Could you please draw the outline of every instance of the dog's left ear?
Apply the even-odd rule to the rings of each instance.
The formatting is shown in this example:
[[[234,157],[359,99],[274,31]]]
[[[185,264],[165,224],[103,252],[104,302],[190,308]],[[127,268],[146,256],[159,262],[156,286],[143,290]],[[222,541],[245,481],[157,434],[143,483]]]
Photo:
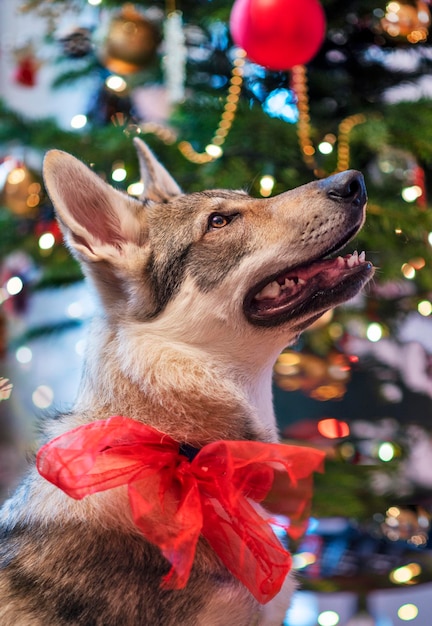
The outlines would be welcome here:
[[[157,202],[166,202],[171,198],[182,193],[181,189],[176,182],[168,172],[156,158],[146,144],[140,138],[134,138],[134,143],[139,159],[141,177],[144,185],[144,191],[140,198],[142,200],[149,200]]]
[[[57,150],[50,150],[45,157],[43,172],[46,187],[54,206],[67,243],[79,261],[96,262],[104,259],[113,262],[123,256],[123,249],[130,244],[139,246],[145,241],[147,233],[145,214],[141,202],[111,187],[79,160],[67,153]]]

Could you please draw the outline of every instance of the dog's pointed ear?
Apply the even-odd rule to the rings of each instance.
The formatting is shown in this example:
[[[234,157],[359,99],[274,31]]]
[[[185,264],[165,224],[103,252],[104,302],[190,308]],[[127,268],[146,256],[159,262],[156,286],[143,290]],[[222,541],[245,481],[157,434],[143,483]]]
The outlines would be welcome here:
[[[134,143],[139,159],[141,177],[144,185],[144,190],[141,199],[159,202],[165,202],[171,198],[182,193],[181,189],[173,178],[157,159],[145,143],[140,138],[134,138]]]
[[[103,260],[111,260],[122,255],[122,248],[131,243],[139,245],[145,237],[145,211],[143,211],[142,203],[111,187],[79,160],[67,153],[57,150],[50,150],[45,157],[43,171],[45,185],[53,203],[67,242],[77,257],[81,260],[96,261]]]

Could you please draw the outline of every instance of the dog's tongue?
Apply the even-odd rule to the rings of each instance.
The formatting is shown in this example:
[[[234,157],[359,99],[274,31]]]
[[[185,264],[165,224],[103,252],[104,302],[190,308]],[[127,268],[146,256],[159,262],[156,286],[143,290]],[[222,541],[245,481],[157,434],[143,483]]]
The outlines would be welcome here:
[[[337,258],[314,262],[308,265],[302,266],[279,276],[274,280],[269,283],[255,296],[254,300],[264,305],[266,301],[272,301],[285,300],[299,293],[307,284],[309,280],[318,275],[323,282],[331,284],[333,280],[338,278],[342,272],[355,267],[365,262],[365,253],[363,252],[359,255],[356,250],[353,254],[349,254],[344,257],[338,256]]]

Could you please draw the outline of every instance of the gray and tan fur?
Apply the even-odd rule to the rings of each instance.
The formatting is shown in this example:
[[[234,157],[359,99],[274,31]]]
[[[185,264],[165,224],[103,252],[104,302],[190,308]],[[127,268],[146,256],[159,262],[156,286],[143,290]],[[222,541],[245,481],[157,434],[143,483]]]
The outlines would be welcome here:
[[[320,258],[344,245],[363,224],[366,197],[361,174],[351,171],[266,199],[255,199],[242,192],[221,190],[185,194],[142,142],[135,140],[146,190],[140,202],[110,187],[74,157],[58,151],[48,152],[44,168],[45,181],[68,245],[99,293],[101,313],[91,327],[85,368],[77,401],[71,413],[60,416],[46,424],[44,441],[93,420],[122,415],[142,421],[196,447],[218,439],[278,441],[271,392],[272,366],[279,353],[322,313],[355,295],[374,272],[370,264],[355,256],[321,264]],[[33,468],[13,497],[5,503],[1,513],[0,582],[0,625],[8,626],[275,626],[281,623],[295,585],[289,576],[281,593],[270,603],[261,607],[241,583],[228,572],[204,541],[200,542],[189,583],[184,590],[161,591],[160,580],[170,567],[157,548],[147,542],[132,523],[124,488],[118,488],[75,501],[39,476]]]

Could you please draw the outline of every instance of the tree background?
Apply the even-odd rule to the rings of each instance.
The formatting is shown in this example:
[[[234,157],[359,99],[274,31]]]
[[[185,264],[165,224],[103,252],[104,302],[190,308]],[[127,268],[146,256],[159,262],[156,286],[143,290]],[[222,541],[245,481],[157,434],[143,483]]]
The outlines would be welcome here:
[[[9,400],[0,403],[4,447],[1,475],[5,488],[15,480],[16,423],[23,411],[30,428],[25,445],[35,441],[32,367],[37,344],[44,351],[50,338],[59,341],[83,330],[92,305],[86,301],[85,315],[48,315],[49,308],[63,301],[68,288],[82,290],[80,270],[63,247],[40,176],[43,153],[53,147],[74,153],[112,184],[130,193],[140,177],[131,139],[137,134],[144,138],[186,191],[215,187],[243,188],[255,196],[274,194],[349,167],[365,174],[369,197],[367,225],[348,249],[363,250],[377,268],[376,277],[363,295],[328,315],[281,356],[275,367],[275,405],[283,437],[324,447],[328,454],[327,472],[317,480],[314,515],[318,525],[295,550],[300,555],[313,554],[313,561],[299,565],[306,587],[324,594],[351,591],[378,621],[380,609],[374,605],[374,590],[414,584],[423,589],[432,578],[429,530],[432,510],[430,464],[432,457],[431,420],[432,376],[431,301],[432,297],[431,246],[432,140],[430,4],[414,0],[387,3],[381,0],[322,0],[328,26],[323,44],[307,65],[274,72],[249,60],[233,65],[238,51],[230,34],[229,19],[233,3],[227,0],[138,1],[132,6],[116,0],[88,3],[83,0],[31,0],[3,5],[3,25],[20,4],[12,31],[3,30],[0,120],[0,348],[0,376],[9,376],[14,386]],[[61,111],[64,93],[80,92],[80,115],[86,115],[84,125],[72,127]],[[48,91],[56,114],[46,118],[31,99],[49,72]],[[118,28],[128,22],[139,28],[146,23],[138,49],[126,37],[116,49]],[[181,11],[182,29],[167,35],[166,26],[174,9]],[[51,395],[45,385],[37,409],[47,409]],[[170,101],[178,78],[186,96]],[[221,148],[221,154],[212,160],[205,150],[209,144]],[[61,370],[62,360],[54,354],[50,370]],[[387,618],[399,624],[396,609],[387,609]],[[32,18],[44,27],[28,33]],[[227,98],[231,93],[234,112],[228,117]],[[233,66],[243,70],[239,80],[233,81]],[[408,566],[401,583],[395,571]],[[270,189],[263,188],[263,176],[270,177]],[[111,88],[113,76],[124,81]]]

